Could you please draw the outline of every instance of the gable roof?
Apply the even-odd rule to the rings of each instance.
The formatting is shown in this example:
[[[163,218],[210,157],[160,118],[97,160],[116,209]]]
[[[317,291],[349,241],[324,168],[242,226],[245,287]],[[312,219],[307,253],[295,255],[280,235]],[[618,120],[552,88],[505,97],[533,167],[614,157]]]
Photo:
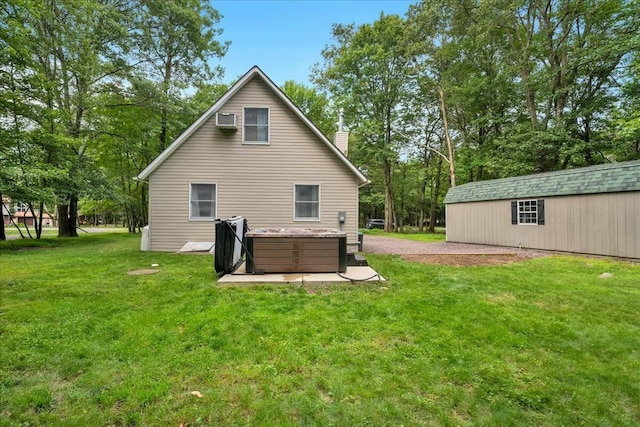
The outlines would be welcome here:
[[[15,212],[13,215],[14,218],[22,218],[20,217],[29,218],[33,218],[33,215],[29,212]],[[43,213],[42,214],[42,218],[45,219],[52,219],[52,217],[49,213],[45,212]],[[37,211],[36,214],[36,218],[38,214],[38,212]]]
[[[634,161],[607,164],[538,174],[484,181],[473,182],[452,188],[448,192],[445,199],[445,203],[455,203],[511,199],[603,193],[640,191],[640,160]]]
[[[362,172],[352,163],[348,159],[302,112],[271,79],[270,80],[258,66],[254,66],[246,73],[217,101],[202,115],[177,138],[144,169],[135,179],[144,180],[174,152],[198,129],[205,123],[229,100],[252,79],[255,77],[261,78],[272,91],[299,117],[338,158],[342,162],[354,173],[362,185],[369,182]]]

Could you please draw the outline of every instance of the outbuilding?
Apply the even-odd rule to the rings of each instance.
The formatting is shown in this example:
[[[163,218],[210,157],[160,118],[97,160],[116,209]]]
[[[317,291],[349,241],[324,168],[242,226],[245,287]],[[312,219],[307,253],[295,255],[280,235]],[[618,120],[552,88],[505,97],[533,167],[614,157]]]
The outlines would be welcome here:
[[[549,250],[640,259],[640,161],[629,161],[516,177],[468,183],[449,190],[445,199],[447,230],[447,241]]]

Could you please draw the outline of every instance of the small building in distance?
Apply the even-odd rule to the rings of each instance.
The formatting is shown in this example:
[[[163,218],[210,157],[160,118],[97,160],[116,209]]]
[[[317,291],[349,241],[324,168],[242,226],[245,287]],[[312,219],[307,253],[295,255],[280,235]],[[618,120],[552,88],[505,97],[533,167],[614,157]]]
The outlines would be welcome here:
[[[640,259],[640,161],[630,161],[531,175],[468,183],[450,189],[445,199],[447,230],[447,241],[527,248]]]

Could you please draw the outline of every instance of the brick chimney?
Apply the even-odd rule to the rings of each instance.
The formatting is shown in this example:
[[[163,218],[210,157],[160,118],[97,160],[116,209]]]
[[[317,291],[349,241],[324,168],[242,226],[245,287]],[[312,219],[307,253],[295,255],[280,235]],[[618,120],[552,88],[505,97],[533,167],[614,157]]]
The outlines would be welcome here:
[[[346,156],[348,155],[348,132],[343,131],[343,110],[341,109],[339,114],[338,129],[334,137],[334,143],[339,150]]]

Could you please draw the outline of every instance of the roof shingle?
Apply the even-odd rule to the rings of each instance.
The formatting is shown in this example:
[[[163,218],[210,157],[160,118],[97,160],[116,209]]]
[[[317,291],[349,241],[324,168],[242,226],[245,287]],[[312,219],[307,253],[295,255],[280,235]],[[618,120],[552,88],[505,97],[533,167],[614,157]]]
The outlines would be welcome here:
[[[626,162],[606,164],[587,167],[530,175],[483,181],[473,182],[452,188],[448,192],[445,199],[445,203],[457,203],[496,200],[589,194],[619,192],[640,191],[640,160]]]

